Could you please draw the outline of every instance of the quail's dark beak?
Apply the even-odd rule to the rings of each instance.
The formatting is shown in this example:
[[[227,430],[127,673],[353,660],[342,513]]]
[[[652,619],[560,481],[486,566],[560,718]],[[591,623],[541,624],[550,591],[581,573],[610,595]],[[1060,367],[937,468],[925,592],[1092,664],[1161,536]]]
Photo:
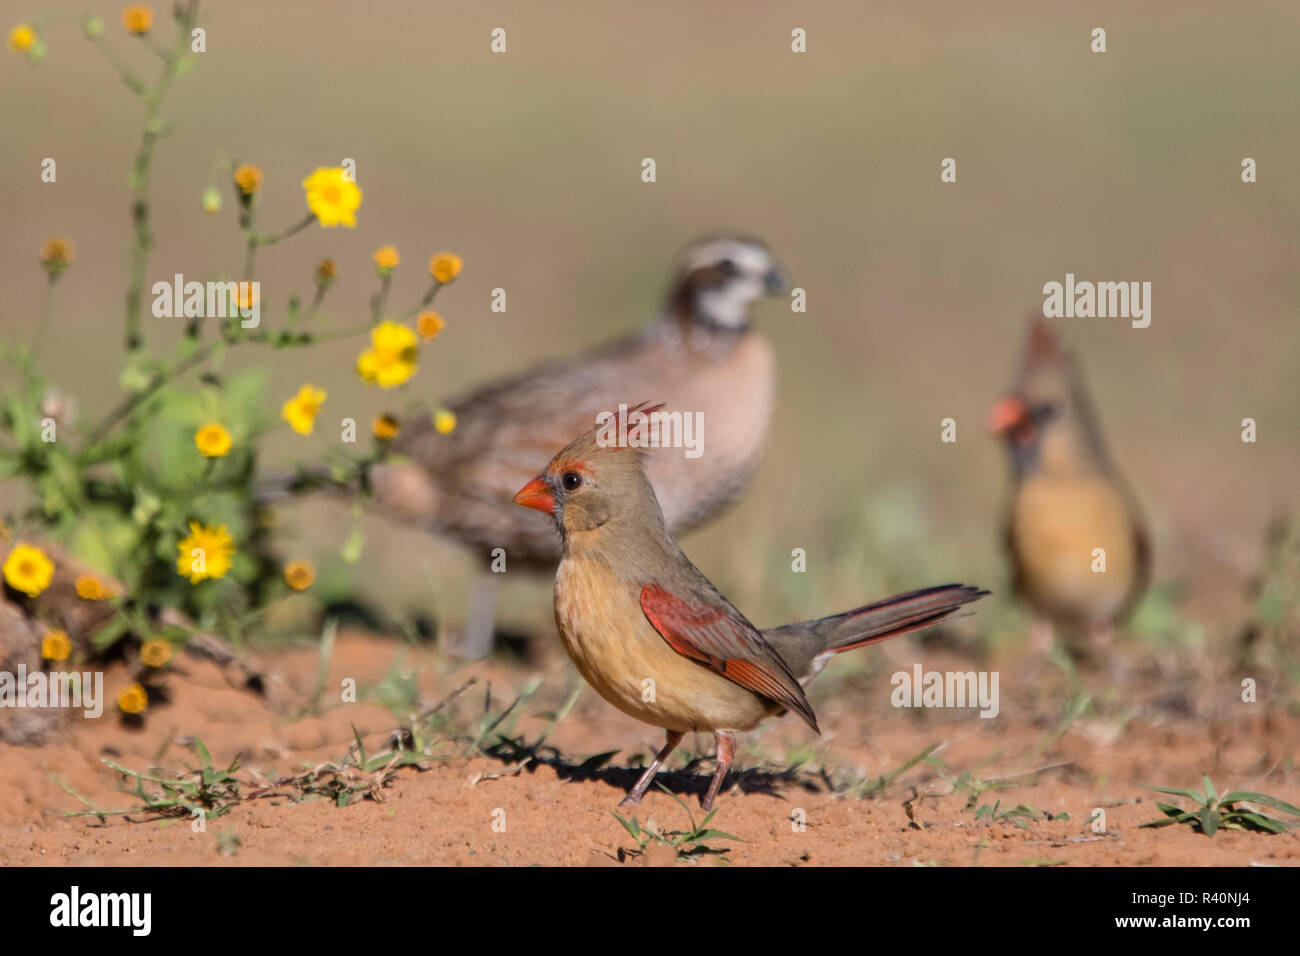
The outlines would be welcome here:
[[[774,295],[782,293],[787,286],[787,280],[785,275],[780,268],[773,266],[764,276],[764,284],[768,293]]]

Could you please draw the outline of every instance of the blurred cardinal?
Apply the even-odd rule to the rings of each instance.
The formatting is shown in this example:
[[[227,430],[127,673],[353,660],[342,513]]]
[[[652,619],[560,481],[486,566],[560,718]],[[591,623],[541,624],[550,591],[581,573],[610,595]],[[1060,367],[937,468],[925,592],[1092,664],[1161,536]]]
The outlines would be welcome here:
[[[484,387],[448,405],[458,423],[451,434],[438,434],[427,414],[402,423],[389,460],[371,471],[372,492],[379,508],[398,518],[451,537],[486,556],[498,547],[505,550],[508,569],[552,570],[560,555],[560,541],[550,521],[509,504],[514,490],[544,465],[555,448],[594,425],[598,413],[633,404],[647,394],[672,394],[675,408],[701,413],[706,434],[698,460],[674,454],[657,457],[647,470],[670,529],[679,534],[714,518],[744,492],[761,458],[769,423],[776,371],[772,347],[752,326],[750,311],[755,299],[782,291],[786,280],[767,249],[758,241],[726,237],[698,241],[681,252],[661,314],[643,331],[605,347],[553,361]],[[495,574],[485,573],[476,584],[460,653],[478,657],[491,650]]]
[[[1078,366],[1042,317],[1031,318],[1017,386],[990,412],[989,429],[1004,440],[1012,464],[1013,490],[1006,525],[1006,544],[1012,562],[1015,590],[1036,614],[1035,644],[1040,651],[1050,648],[1054,631],[1060,630],[1075,656],[1085,656],[1078,638],[1087,637],[1093,651],[1102,652],[1110,645],[1114,624],[1123,618],[1145,589],[1152,559],[1142,517],[1128,487],[1110,460]]]
[[[987,592],[958,584],[911,592],[834,616],[762,631],[749,622],[684,555],[669,529],[638,448],[605,445],[595,429],[573,441],[515,495],[514,502],[551,516],[563,539],[563,553],[553,590],[555,615],[565,649],[586,681],[607,701],[628,715],[667,731],[666,744],[622,803],[639,804],[660,766],[688,731],[711,731],[717,740],[717,768],[701,805],[710,810],[734,755],[735,731],[752,729],[763,718],[791,710],[816,733],[819,725],[802,688],[833,655],[936,623]]]

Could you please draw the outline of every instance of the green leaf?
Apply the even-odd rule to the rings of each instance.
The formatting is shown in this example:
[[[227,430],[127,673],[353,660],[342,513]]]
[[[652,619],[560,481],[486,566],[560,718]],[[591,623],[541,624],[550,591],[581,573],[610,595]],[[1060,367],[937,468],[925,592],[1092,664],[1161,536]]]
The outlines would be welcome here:
[[[138,525],[142,527],[147,526],[162,508],[161,499],[156,495],[137,487],[135,491],[135,503],[131,512],[131,518]]]
[[[1165,793],[1185,797],[1196,801],[1199,806],[1205,803],[1205,794],[1190,789],[1182,788],[1155,787],[1147,785],[1141,785],[1145,788],[1157,792]]]
[[[669,795],[687,814],[693,832],[696,828],[693,814],[688,804],[678,795],[674,793],[661,783],[656,782],[656,786],[665,793]]]
[[[1240,801],[1247,801],[1261,804],[1268,807],[1300,817],[1300,809],[1280,799],[1256,792],[1240,791],[1234,791],[1222,797],[1221,804],[1231,804]]]
[[[393,758],[392,752],[386,752],[372,757],[360,768],[368,772],[380,769],[387,765]],[[398,766],[403,764],[406,760],[399,760]]]
[[[1215,810],[1208,806],[1204,806],[1200,811],[1198,817],[1202,832],[1209,836],[1213,836],[1218,829],[1220,820],[1219,815]]]
[[[1272,833],[1281,834],[1286,834],[1293,826],[1265,815],[1243,811],[1240,811],[1231,815],[1248,821],[1254,826]]]
[[[106,622],[93,636],[90,642],[98,649],[104,649],[115,643],[126,633],[130,626],[129,621],[121,614]]]
[[[358,766],[364,767],[367,761],[366,752],[361,737],[354,724],[350,723],[354,736],[359,755]]]
[[[193,741],[193,748],[196,755],[200,759],[202,767],[209,768],[213,766],[213,762],[210,753],[199,737],[195,737]]]
[[[198,338],[186,335],[182,337],[178,343],[176,349],[176,357],[179,362],[190,358],[197,353],[200,344]]]
[[[624,818],[615,811],[610,811],[612,814],[636,841],[640,842],[641,830],[637,819],[634,815],[630,821]]]
[[[364,534],[362,528],[356,527],[351,531],[340,552],[342,560],[349,565],[356,565],[361,559],[364,543]]]
[[[138,362],[132,361],[124,367],[119,378],[120,385],[126,391],[134,393],[143,392],[150,384],[151,376]]]
[[[1195,814],[1189,813],[1185,813],[1178,817],[1170,817],[1141,824],[1138,828],[1157,828],[1180,823],[1183,823],[1195,818]]]

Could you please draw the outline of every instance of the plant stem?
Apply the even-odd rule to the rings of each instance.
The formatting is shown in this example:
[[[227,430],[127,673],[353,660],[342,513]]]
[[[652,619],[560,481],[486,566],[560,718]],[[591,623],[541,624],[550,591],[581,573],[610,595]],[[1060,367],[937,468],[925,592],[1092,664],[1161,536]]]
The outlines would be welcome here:
[[[244,280],[251,280],[254,272],[257,246],[257,238],[253,231],[254,215],[254,204],[253,197],[248,197],[248,201],[242,205],[240,214],[241,222],[246,242],[246,246],[243,276]],[[240,187],[235,186],[237,194]]]
[[[110,412],[94,429],[87,441],[86,450],[92,450],[105,439],[117,424],[126,419],[141,405],[166,384],[207,359],[217,347],[218,343],[210,343],[180,362],[168,372],[156,374],[145,388],[131,395]]]
[[[443,284],[435,280],[433,285],[417,305],[403,315],[401,321],[405,322],[412,318],[420,311],[431,304]]]
[[[301,319],[308,321],[314,318],[323,302],[328,286],[322,283],[317,283],[315,287],[315,293],[313,298],[306,311],[300,314]]]
[[[145,84],[131,72],[104,41],[103,36],[93,37],[92,41],[109,62],[118,72],[124,82],[133,93],[139,96],[144,96],[146,89]]]
[[[151,35],[146,34],[139,37],[146,46],[161,59],[166,62],[170,55],[169,51],[155,42]]]
[[[43,296],[40,318],[37,331],[35,337],[31,355],[33,360],[37,359],[40,354],[45,334],[52,312],[54,287],[57,281],[57,273],[50,272]]]
[[[197,17],[198,0],[189,0],[185,5],[176,7],[178,24],[176,45],[166,60],[158,82],[151,88],[143,92],[136,90],[145,99],[145,118],[144,131],[134,159],[130,181],[132,197],[131,208],[134,236],[130,254],[130,277],[125,306],[126,332],[126,348],[128,352],[139,351],[143,345],[141,326],[144,278],[149,254],[154,246],[150,222],[149,185],[153,152],[158,140],[164,133],[160,117],[162,102],[177,74],[178,66],[185,55],[192,27]]]
[[[256,250],[262,246],[274,245],[305,229],[316,221],[315,213],[309,213],[306,217],[279,234],[270,236],[260,236],[253,233],[251,215],[248,219],[245,234],[247,245],[245,261],[245,277],[251,279],[255,264]]]
[[[381,319],[386,305],[391,284],[391,273],[386,273],[381,278],[381,287],[371,299],[372,322],[377,324]]]
[[[130,417],[132,413],[164,386],[205,361],[219,348],[255,342],[265,342],[269,337],[265,334],[232,340],[226,339],[206,344],[165,372],[157,373],[141,391],[131,395],[111,411],[92,431],[82,452],[83,456],[89,455],[111,432],[118,424]],[[285,344],[289,347],[351,338],[370,330],[370,323],[313,337],[301,342],[291,341]]]

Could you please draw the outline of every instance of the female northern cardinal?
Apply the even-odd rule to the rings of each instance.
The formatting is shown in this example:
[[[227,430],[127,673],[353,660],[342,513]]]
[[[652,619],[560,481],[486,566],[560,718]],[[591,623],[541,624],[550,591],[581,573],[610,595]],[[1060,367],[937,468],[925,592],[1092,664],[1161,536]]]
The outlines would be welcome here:
[[[1010,455],[1014,487],[1006,525],[1006,544],[1012,561],[1015,590],[1038,615],[1036,643],[1049,647],[1054,627],[1072,638],[1085,631],[1097,650],[1109,644],[1113,624],[1127,613],[1146,587],[1152,557],[1141,515],[1129,489],[1108,456],[1079,368],[1042,317],[1031,319],[1018,383],[1012,393],[995,405],[990,415],[989,428],[1004,439]]]
[[[548,467],[515,495],[514,502],[553,516],[563,538],[563,556],[555,579],[554,613],[565,648],[586,681],[611,704],[629,715],[667,731],[667,743],[622,803],[638,804],[658,769],[688,730],[711,730],[718,743],[718,765],[701,806],[710,810],[734,754],[734,731],[752,729],[762,718],[791,710],[816,732],[820,730],[801,685],[818,673],[831,655],[936,623],[987,592],[956,584],[912,592],[830,617],[760,632],[686,558],[668,529],[633,436],[622,447],[604,444],[594,429],[569,444],[552,459]],[[632,409],[650,414],[662,406]]]
[[[743,493],[760,461],[767,434],[776,367],[770,343],[751,326],[750,309],[758,298],[781,291],[785,280],[769,251],[758,241],[729,237],[700,240],[681,252],[662,310],[648,328],[612,344],[554,361],[480,388],[449,405],[459,423],[450,435],[437,434],[426,413],[403,423],[389,460],[371,472],[371,492],[381,510],[458,540],[484,554],[504,548],[509,569],[551,570],[560,556],[560,542],[550,522],[510,506],[512,491],[541,468],[553,450],[590,425],[599,411],[633,404],[647,394],[671,393],[681,407],[701,411],[709,431],[699,460],[667,455],[649,463],[648,472],[671,529],[679,534],[714,518]],[[485,595],[488,611],[471,617],[464,650],[474,657],[491,647],[491,595]],[[482,580],[494,584],[499,575],[485,574]]]

